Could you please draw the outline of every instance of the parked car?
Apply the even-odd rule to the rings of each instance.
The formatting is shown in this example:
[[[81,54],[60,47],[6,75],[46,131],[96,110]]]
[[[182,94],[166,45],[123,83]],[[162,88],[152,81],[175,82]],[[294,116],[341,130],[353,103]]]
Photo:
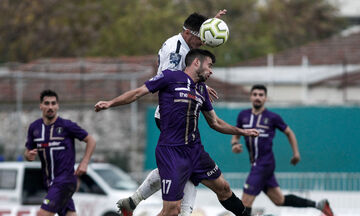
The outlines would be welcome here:
[[[130,196],[137,189],[138,185],[131,177],[119,168],[113,165],[106,163],[90,163],[86,174],[79,177],[78,191],[73,196],[78,216],[118,216],[116,202],[121,198]],[[40,167],[40,162],[0,162],[0,216],[35,216],[46,194],[43,184],[42,175]],[[142,202],[133,214],[145,216],[156,215],[161,210],[162,204],[161,197],[153,196]]]

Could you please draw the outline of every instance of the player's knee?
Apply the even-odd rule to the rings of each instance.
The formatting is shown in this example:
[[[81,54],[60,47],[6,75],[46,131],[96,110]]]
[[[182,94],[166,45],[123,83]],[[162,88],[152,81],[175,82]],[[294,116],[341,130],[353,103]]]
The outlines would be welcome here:
[[[52,213],[44,210],[40,208],[39,212],[38,210],[36,214],[38,216],[52,216],[56,214],[54,213]]]
[[[226,199],[230,197],[231,197],[232,193],[231,188],[230,190],[230,186],[228,182],[224,180],[221,186],[221,188],[218,193],[219,198]]]
[[[164,213],[166,214],[164,215],[169,216],[178,216],[180,213],[180,208],[181,207],[177,208],[178,207],[170,209]]]
[[[68,211],[66,214],[66,216],[77,216],[76,212],[74,211]]]
[[[230,194],[230,197],[232,193],[230,187],[229,183],[226,181],[225,180],[224,187],[224,191],[226,194]]]
[[[181,208],[180,207],[180,202],[178,206],[177,204],[175,205],[169,205],[165,210],[164,208],[163,215],[170,216],[178,216],[180,213]]]
[[[273,202],[276,206],[283,206],[284,202],[283,200],[279,199],[274,199]]]

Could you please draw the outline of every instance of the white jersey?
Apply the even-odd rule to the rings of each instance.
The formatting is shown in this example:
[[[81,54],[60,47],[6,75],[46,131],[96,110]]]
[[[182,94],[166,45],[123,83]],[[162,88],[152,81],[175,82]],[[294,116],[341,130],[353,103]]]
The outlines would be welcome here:
[[[181,35],[181,33],[179,33],[179,34],[172,37],[165,41],[158,53],[158,65],[159,63],[157,74],[158,74],[167,69],[172,70],[184,70],[186,66],[185,65],[185,58],[190,49],[189,47]]]
[[[180,70],[184,70],[186,66],[185,65],[185,58],[190,49],[180,33],[177,35],[173,36],[165,41],[158,53],[158,67],[157,74],[163,73],[161,72],[168,69],[173,71]],[[160,118],[159,107],[158,105],[155,114],[155,118]]]

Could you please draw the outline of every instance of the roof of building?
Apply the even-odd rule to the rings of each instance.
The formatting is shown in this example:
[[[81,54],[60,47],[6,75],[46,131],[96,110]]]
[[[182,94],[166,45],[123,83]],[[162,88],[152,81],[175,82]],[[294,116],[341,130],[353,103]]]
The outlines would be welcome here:
[[[19,85],[15,85],[20,77],[23,79],[21,86],[23,97],[23,102],[37,102],[41,91],[45,89],[52,89],[58,92],[61,97],[62,102],[75,103],[93,103],[101,99],[111,99],[132,88],[137,87],[156,74],[156,56],[136,56],[138,57],[100,58],[55,58],[41,59],[24,64],[12,65],[9,70],[0,70],[0,89],[6,94],[1,94],[0,99],[3,102],[13,102],[16,98]],[[231,84],[212,78],[207,83],[218,92],[220,98],[219,101],[242,101],[247,99],[248,93],[239,84]],[[146,97],[141,101],[157,103],[157,94]]]

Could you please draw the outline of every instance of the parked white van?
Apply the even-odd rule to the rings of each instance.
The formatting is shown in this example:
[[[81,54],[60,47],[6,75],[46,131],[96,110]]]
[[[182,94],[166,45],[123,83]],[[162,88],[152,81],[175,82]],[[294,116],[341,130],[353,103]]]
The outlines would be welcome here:
[[[117,167],[107,163],[93,163],[89,164],[87,173],[79,178],[79,186],[78,190],[73,196],[78,216],[118,216],[116,202],[121,198],[130,196],[137,189],[138,185],[129,175]],[[0,216],[35,216],[46,194],[43,184],[40,166],[40,162],[0,162]],[[160,212],[162,205],[161,197],[153,196],[142,202],[135,211],[133,215],[152,216]]]

